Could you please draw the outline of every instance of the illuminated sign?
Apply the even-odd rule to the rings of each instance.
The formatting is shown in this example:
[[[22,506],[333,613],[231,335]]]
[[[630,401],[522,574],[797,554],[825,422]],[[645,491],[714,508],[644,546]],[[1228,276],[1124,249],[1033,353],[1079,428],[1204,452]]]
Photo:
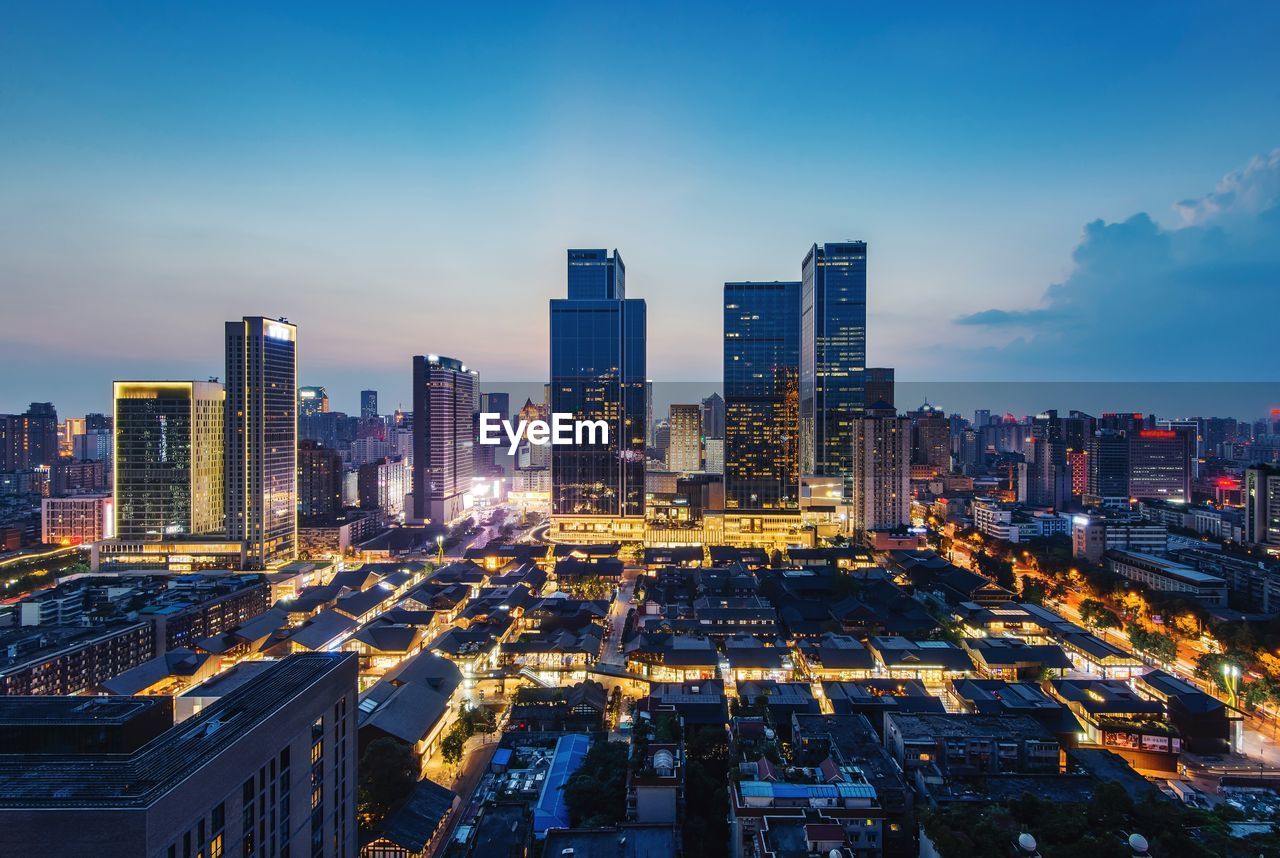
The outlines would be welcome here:
[[[1142,430],[1138,433],[1140,438],[1149,439],[1173,439],[1178,437],[1178,432],[1171,430],[1146,429]]]
[[[293,338],[293,332],[291,326],[275,323],[268,323],[265,333],[267,337],[280,340],[291,341]]]

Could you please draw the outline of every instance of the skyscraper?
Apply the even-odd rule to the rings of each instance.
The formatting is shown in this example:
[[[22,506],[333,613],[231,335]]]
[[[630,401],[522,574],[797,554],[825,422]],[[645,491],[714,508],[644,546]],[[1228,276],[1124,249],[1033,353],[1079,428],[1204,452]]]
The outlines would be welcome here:
[[[299,515],[305,518],[334,515],[342,508],[342,483],[344,472],[342,458],[338,451],[313,440],[299,441],[298,460],[298,483]]]
[[[1088,477],[1087,492],[1083,499],[1085,505],[1127,506],[1129,495],[1129,444],[1126,431],[1112,428],[1100,428],[1085,439],[1085,454],[1087,459]]]
[[[247,543],[247,563],[259,569],[274,561],[291,561],[297,552],[297,328],[285,320],[254,316],[226,323],[225,495],[227,537]]]
[[[669,408],[670,438],[666,459],[668,470],[686,473],[700,470],[702,462],[702,443],[701,406],[697,404],[671,404]]]
[[[123,541],[157,541],[161,539],[221,532],[224,526],[224,390],[217,382],[171,381],[116,381],[114,385],[114,442],[115,536]]]
[[[717,393],[713,393],[701,401],[702,432],[704,439],[723,439],[725,431],[725,400]]]
[[[360,394],[360,414],[361,418],[369,418],[378,416],[378,392],[375,390],[362,390]]]
[[[870,409],[879,405],[884,405],[891,409],[896,408],[895,391],[895,372],[893,368],[879,367],[875,368],[866,368],[864,372],[865,386],[865,398],[866,408]]]
[[[861,415],[865,406],[867,243],[859,241],[814,245],[802,263],[799,396],[800,428],[800,467],[803,474],[842,477],[847,498],[852,474],[852,421]]]
[[[937,473],[946,473],[950,468],[950,422],[943,411],[925,401],[917,410],[908,413],[912,428],[912,464],[929,465]]]
[[[1191,501],[1191,462],[1195,443],[1193,429],[1142,429],[1129,435],[1129,497],[1133,499],[1159,499],[1187,503]]]
[[[725,427],[724,466],[725,502],[726,510],[794,512],[799,510],[798,423],[800,340],[800,282],[730,282],[724,284],[724,371]]]
[[[871,409],[866,415],[853,420],[853,469],[852,490],[849,503],[852,528],[859,531],[876,530],[892,530],[910,524],[911,422],[908,417],[899,417],[890,409]]]
[[[625,298],[625,267],[618,251],[572,249],[568,251],[567,298],[550,300],[551,412],[572,414],[575,420],[603,420],[608,426],[607,443],[552,446],[552,516],[628,518],[642,518],[645,511],[646,365],[646,305],[643,299]]]
[[[444,524],[457,519],[465,512],[473,476],[473,417],[475,377],[460,360],[437,355],[413,357],[414,451],[412,489],[414,508],[410,521]]]
[[[28,470],[43,466],[51,466],[58,461],[59,454],[57,413],[52,403],[32,403],[24,414],[0,415],[0,470]]]
[[[329,402],[326,390],[323,386],[303,386],[299,390],[298,414],[300,418],[313,417],[329,412]]]

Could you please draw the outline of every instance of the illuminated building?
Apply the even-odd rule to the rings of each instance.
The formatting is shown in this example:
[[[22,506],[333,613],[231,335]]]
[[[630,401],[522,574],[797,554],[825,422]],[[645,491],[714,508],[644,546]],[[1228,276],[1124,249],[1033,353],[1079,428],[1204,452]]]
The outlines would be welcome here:
[[[852,474],[852,422],[865,408],[867,243],[856,241],[813,245],[802,263],[799,381],[800,468],[802,475],[839,476],[844,482],[844,496],[848,496]]]
[[[703,443],[704,453],[704,459],[703,470],[709,474],[724,474],[724,446],[725,442],[723,438],[706,438]]]
[[[71,545],[94,542],[113,537],[115,523],[113,503],[111,494],[82,494],[69,497],[42,498],[41,537],[43,543]]]
[[[127,753],[8,754],[0,764],[0,855],[124,855],[155,856],[308,855],[314,858],[349,858],[357,853],[356,789],[357,729],[357,657],[349,653],[309,653],[290,656],[265,668],[202,711]],[[38,767],[42,778],[31,780],[32,767]],[[55,719],[47,730],[66,729]]]
[[[59,457],[59,437],[57,413],[52,403],[33,403],[25,413],[13,415],[0,415],[0,470],[10,471],[29,470],[54,464]]]
[[[226,386],[225,461],[226,525],[228,538],[248,543],[248,561],[252,568],[264,568],[268,563],[293,560],[297,550],[297,403],[296,326],[284,321],[257,316],[226,323]]]
[[[403,460],[398,458],[386,458],[360,466],[358,473],[358,491],[361,508],[381,510],[385,514],[394,518],[400,518],[404,512],[405,500],[409,486],[409,470]]]
[[[607,442],[551,446],[552,514],[556,528],[593,534],[612,529],[643,532],[646,417],[646,301],[625,296],[625,267],[618,251],[570,249],[567,255],[567,297],[550,301],[550,364],[551,412],[570,414],[574,420],[604,421],[608,425]]]
[[[1273,549],[1280,548],[1280,467],[1269,465],[1254,465],[1244,471],[1244,494],[1245,504],[1244,527],[1244,539],[1246,543],[1266,546]]]
[[[696,404],[671,404],[669,408],[670,437],[666,459],[669,470],[686,473],[701,470],[701,441],[702,437],[701,416],[701,406]]]
[[[1088,485],[1084,500],[1087,505],[1120,506],[1128,504],[1129,492],[1129,445],[1125,430],[1100,428],[1089,436],[1084,443],[1088,466]]]
[[[73,458],[77,460],[103,462],[109,473],[111,466],[113,433],[111,429],[103,428],[87,429],[83,434],[74,436],[72,443]]]
[[[117,381],[114,385],[114,487],[117,501],[115,537],[127,541],[158,541],[168,538],[217,533],[224,528],[224,390],[220,383],[187,381]]]
[[[943,411],[925,401],[917,410],[908,413],[912,428],[912,463],[926,466],[935,474],[948,472],[950,468],[950,422]]]
[[[329,412],[329,402],[325,388],[321,386],[305,386],[298,389],[298,414],[300,418],[317,416]]]
[[[342,508],[342,481],[344,468],[341,455],[336,450],[326,447],[318,441],[306,440],[299,442],[298,457],[298,484],[299,514],[302,518],[332,515]]]
[[[360,393],[360,402],[361,406],[360,417],[366,419],[378,416],[378,390],[362,390]]]
[[[414,505],[411,520],[418,522],[448,523],[460,517],[468,507],[473,474],[473,412],[475,376],[457,359],[435,355],[413,357],[414,446],[412,486]]]
[[[911,422],[909,418],[897,416],[891,409],[871,409],[867,416],[856,418],[853,422],[853,475],[849,506],[852,528],[859,531],[892,530],[910,525],[910,484]]]
[[[725,430],[725,401],[717,392],[701,400],[701,410],[702,432],[704,439],[723,439]]]
[[[1129,435],[1129,498],[1134,499],[1159,499],[1183,502],[1191,502],[1191,462],[1195,436],[1192,430],[1180,428],[1175,429],[1141,429]]]
[[[798,386],[800,351],[800,282],[768,282],[729,282],[724,284],[724,384],[725,406],[724,478],[726,511],[799,512],[798,430]]]

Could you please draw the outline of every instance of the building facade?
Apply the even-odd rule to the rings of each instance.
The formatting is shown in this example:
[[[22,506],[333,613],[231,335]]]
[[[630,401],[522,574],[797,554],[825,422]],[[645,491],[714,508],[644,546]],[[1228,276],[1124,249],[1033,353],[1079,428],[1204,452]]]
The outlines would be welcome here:
[[[700,470],[702,463],[702,441],[701,406],[694,404],[672,404],[669,408],[669,420],[671,433],[667,453],[667,465],[669,470],[686,473]]]
[[[473,411],[475,391],[475,377],[460,360],[436,355],[413,357],[414,442],[412,488],[414,504],[412,520],[419,522],[448,523],[460,517],[468,507],[473,473]]]
[[[868,416],[857,418],[853,423],[853,476],[849,507],[852,518],[851,525],[857,531],[892,530],[907,526],[910,522],[911,427],[909,418],[899,417],[888,409],[877,413],[874,409]]]
[[[224,464],[224,389],[216,382],[172,381],[120,381],[114,383],[114,485],[117,502],[115,536],[129,541],[155,541],[221,532],[224,526],[225,469]]]
[[[727,282],[724,286],[724,383],[725,405],[724,479],[726,510],[791,513],[799,511],[799,434],[800,282]]]
[[[608,427],[606,443],[557,445],[551,447],[552,515],[571,528],[627,527],[626,519],[642,521],[645,512],[646,364],[646,301],[625,296],[625,267],[618,251],[569,249],[567,298],[550,300],[550,364],[551,412],[569,414],[576,420],[604,421]]]
[[[851,488],[853,419],[861,416],[865,406],[867,245],[864,241],[813,245],[802,264],[799,394],[800,430],[800,467],[803,474],[842,477],[846,496]]]
[[[263,568],[270,563],[293,560],[297,550],[297,327],[285,321],[256,316],[226,323],[225,491],[227,536],[248,544],[247,559],[253,568]]]

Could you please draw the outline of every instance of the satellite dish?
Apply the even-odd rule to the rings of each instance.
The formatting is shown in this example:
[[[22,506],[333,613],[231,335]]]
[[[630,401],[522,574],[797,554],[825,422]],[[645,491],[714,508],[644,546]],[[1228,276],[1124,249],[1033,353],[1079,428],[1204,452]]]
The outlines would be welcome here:
[[[1022,851],[1029,854],[1035,853],[1037,849],[1037,844],[1035,838],[1029,833],[1024,832],[1020,834],[1017,840],[1017,844]]]
[[[1148,842],[1145,837],[1137,833],[1129,835],[1128,844],[1135,854],[1144,855],[1148,852],[1149,846]]]

